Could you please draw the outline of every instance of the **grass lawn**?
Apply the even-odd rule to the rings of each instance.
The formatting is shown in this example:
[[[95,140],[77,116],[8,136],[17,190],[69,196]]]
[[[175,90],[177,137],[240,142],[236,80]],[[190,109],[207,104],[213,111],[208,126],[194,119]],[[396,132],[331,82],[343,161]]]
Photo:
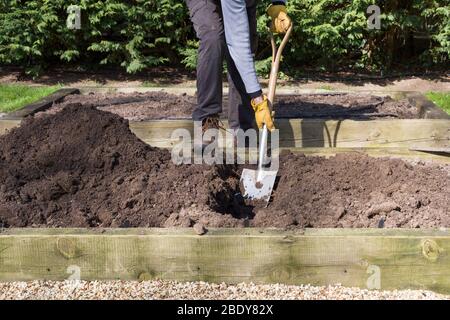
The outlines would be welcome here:
[[[428,92],[426,95],[428,99],[429,99],[434,102],[434,103],[445,111],[449,114],[450,114],[450,92]]]
[[[0,84],[0,112],[5,113],[14,111],[28,104],[35,102],[44,97],[54,92],[60,88],[60,86],[38,87],[33,87],[22,85],[6,85]]]

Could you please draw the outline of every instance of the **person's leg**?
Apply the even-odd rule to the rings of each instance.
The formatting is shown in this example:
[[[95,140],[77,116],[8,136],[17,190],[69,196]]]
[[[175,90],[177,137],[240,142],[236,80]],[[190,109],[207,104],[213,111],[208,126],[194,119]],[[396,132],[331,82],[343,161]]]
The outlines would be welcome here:
[[[189,9],[190,17],[200,43],[198,52],[197,73],[197,106],[193,113],[193,121],[200,121],[212,115],[216,115],[222,111],[222,83],[223,59],[226,48],[224,34],[223,21],[221,15],[220,0],[185,0]]]
[[[246,130],[253,127],[255,122],[254,113],[250,103],[251,99],[247,93],[244,84],[234,63],[228,53],[227,55],[228,77],[229,91],[228,120],[231,129],[241,129]],[[247,13],[249,21],[251,45],[252,52],[255,54],[257,47],[257,25],[256,10],[257,0],[246,0],[247,9]]]

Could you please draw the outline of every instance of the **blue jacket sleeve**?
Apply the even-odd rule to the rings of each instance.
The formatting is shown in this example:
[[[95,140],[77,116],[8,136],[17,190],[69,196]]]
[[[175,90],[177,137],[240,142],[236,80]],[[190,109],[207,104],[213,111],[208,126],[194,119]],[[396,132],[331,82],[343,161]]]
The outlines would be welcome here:
[[[260,92],[261,88],[257,77],[254,62],[254,58],[251,51],[249,24],[246,8],[246,0],[221,0],[224,24],[226,43],[231,56],[244,83],[246,90],[249,94]],[[283,4],[286,2],[281,0],[271,1],[275,4]]]

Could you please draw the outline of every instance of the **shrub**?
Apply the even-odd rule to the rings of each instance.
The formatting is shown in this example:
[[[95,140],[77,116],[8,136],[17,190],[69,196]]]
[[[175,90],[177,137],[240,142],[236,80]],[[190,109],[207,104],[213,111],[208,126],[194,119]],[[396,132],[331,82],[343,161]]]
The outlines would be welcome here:
[[[91,66],[102,65],[121,66],[131,73],[143,70],[148,67],[166,64],[182,64],[189,68],[195,68],[197,43],[183,0],[101,0],[0,0],[0,63],[26,66],[29,73],[36,74],[43,68],[53,64],[87,65]],[[285,53],[285,70],[295,70],[304,65],[323,69],[334,70],[338,68],[360,68],[368,70],[388,69],[396,65],[409,63],[422,66],[445,65],[450,58],[450,7],[447,0],[388,0],[383,2],[372,0],[288,0],[288,10],[295,23],[294,35]],[[257,56],[257,69],[265,74],[270,66],[270,49],[266,30],[267,18],[264,14],[268,1],[260,1],[259,8],[258,29],[261,40]],[[366,8],[378,2],[382,13],[380,30],[368,30]],[[70,30],[66,24],[68,6],[76,4],[81,8],[81,30]]]

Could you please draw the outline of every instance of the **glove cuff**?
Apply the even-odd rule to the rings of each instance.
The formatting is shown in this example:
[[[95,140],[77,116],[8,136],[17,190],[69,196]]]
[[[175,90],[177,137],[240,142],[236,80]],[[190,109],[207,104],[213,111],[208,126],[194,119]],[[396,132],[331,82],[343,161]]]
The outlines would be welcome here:
[[[254,99],[251,99],[251,105],[255,112],[259,109],[259,107],[267,101],[267,96],[265,95],[263,95],[263,101],[259,103],[258,104],[254,102]]]
[[[276,18],[279,14],[281,12],[287,13],[286,7],[285,5],[277,4],[275,5],[270,5],[268,9],[267,10],[267,14],[273,18]]]

